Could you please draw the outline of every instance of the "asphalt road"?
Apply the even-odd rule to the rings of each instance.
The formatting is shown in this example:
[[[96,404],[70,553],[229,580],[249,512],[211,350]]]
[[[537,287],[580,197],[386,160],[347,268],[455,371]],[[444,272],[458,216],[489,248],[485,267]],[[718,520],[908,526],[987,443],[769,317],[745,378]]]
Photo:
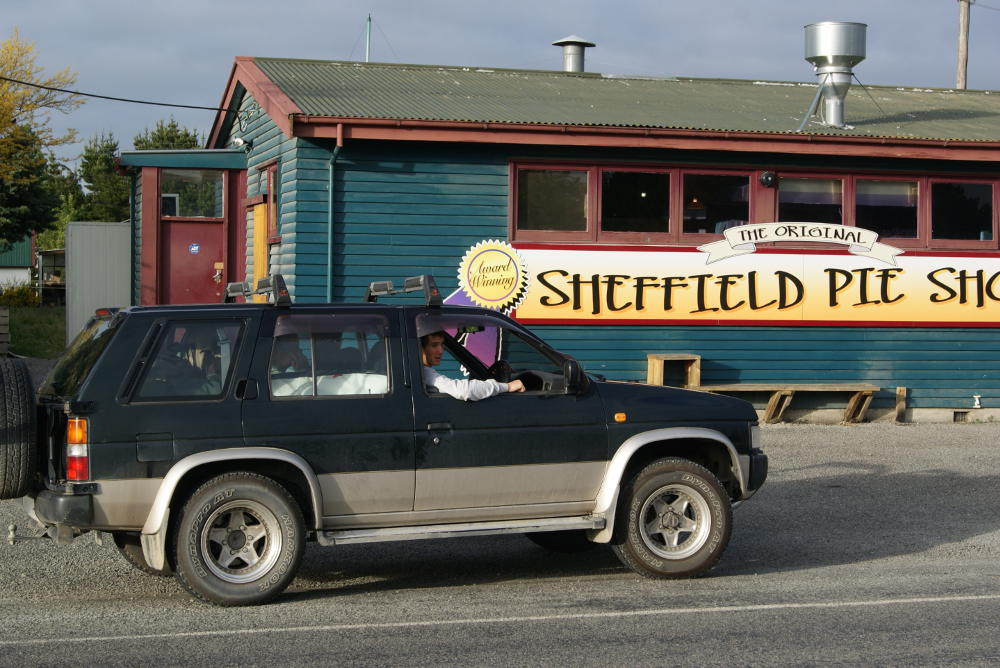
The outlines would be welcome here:
[[[688,581],[651,581],[625,570],[607,548],[567,557],[547,552],[518,535],[310,549],[293,588],[271,605],[247,609],[220,609],[192,601],[172,579],[150,577],[129,568],[109,543],[99,547],[87,536],[62,549],[42,540],[0,546],[0,666],[153,665],[550,665],[995,665],[1000,659],[1000,426],[992,424],[944,425],[766,426],[763,441],[773,469],[766,488],[736,511],[733,539],[720,564],[706,577]],[[26,522],[17,503],[0,501],[0,525]]]

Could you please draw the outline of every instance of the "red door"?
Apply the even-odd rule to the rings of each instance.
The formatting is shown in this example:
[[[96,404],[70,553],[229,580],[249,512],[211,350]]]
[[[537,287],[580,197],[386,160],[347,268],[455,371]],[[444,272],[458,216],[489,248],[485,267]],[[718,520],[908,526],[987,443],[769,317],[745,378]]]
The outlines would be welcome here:
[[[163,219],[160,226],[161,240],[160,270],[162,279],[160,283],[160,304],[174,304],[220,303],[222,298],[224,286],[224,224],[220,221],[187,221]]]

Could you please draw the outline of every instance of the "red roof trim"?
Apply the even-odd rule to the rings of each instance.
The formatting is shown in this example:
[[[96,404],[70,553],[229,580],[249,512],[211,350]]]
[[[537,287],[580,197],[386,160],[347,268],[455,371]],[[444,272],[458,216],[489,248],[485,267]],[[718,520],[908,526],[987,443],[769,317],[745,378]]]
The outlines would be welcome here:
[[[267,76],[249,57],[236,57],[220,107],[228,110],[240,85],[257,101],[261,108],[287,136],[291,137],[293,130],[292,115],[301,115],[301,109],[275,84]],[[225,123],[227,112],[219,111],[216,115],[207,145],[213,148],[221,140],[221,133]]]
[[[772,134],[726,131],[518,124],[448,121],[330,117],[299,114],[292,119],[294,136],[310,138],[336,138],[338,124],[344,124],[344,138],[360,139],[530,144],[534,145],[593,146],[640,148],[660,148],[804,154],[824,153],[848,156],[985,161],[1000,161],[1000,142],[974,142],[970,141],[852,137],[820,135]]]

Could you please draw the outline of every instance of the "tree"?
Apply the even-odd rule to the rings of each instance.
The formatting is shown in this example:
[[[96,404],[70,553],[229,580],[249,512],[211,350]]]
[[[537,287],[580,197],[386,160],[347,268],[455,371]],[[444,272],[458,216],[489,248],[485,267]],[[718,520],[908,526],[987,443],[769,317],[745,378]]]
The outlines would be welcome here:
[[[50,160],[50,181],[52,188],[58,199],[58,204],[54,213],[54,220],[51,228],[36,234],[35,241],[37,247],[44,250],[65,248],[65,232],[69,222],[85,219],[83,212],[84,196],[77,174],[63,165]]]
[[[158,120],[153,130],[147,128],[141,133],[135,136],[133,140],[133,145],[136,150],[173,149],[190,149],[199,148],[204,142],[197,132],[181,126],[172,117],[168,121]]]
[[[93,136],[85,146],[81,157],[80,176],[87,191],[83,196],[79,219],[95,221],[116,222],[129,219],[129,180],[117,172],[115,163],[118,155],[118,143],[112,133]]]
[[[10,37],[0,44],[0,178],[9,179],[12,172],[18,171],[20,179],[30,176],[14,162],[14,155],[23,156],[23,131],[30,131],[39,149],[43,152],[55,146],[75,141],[75,134],[72,130],[61,136],[56,135],[49,126],[49,116],[52,111],[69,112],[83,103],[83,97],[53,89],[63,89],[76,81],[76,75],[67,68],[48,77],[43,76],[43,69],[35,64],[34,43],[21,40],[18,29],[14,28]],[[24,82],[30,85],[15,82]]]
[[[0,240],[12,243],[19,241],[32,232],[48,228],[52,224],[54,211],[58,205],[59,200],[52,182],[49,164],[42,150],[42,142],[30,129],[23,126],[16,126],[9,131],[7,147],[10,162],[0,179]]]

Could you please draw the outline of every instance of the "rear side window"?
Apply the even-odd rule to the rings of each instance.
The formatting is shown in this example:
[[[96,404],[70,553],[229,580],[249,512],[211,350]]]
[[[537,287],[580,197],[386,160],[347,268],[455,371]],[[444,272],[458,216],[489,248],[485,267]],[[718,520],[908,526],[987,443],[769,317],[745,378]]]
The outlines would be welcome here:
[[[221,398],[228,382],[242,329],[242,320],[213,320],[174,321],[166,323],[145,363],[145,369],[134,396],[138,400],[204,399]]]
[[[271,396],[277,398],[292,398],[384,395],[389,391],[388,362],[386,341],[388,325],[386,318],[379,315],[357,314],[287,314],[277,318],[269,365],[269,384]]]
[[[75,396],[96,362],[110,341],[121,319],[120,317],[103,316],[92,318],[86,327],[74,340],[47,375],[40,387],[40,394],[44,396],[52,396],[68,398]]]

